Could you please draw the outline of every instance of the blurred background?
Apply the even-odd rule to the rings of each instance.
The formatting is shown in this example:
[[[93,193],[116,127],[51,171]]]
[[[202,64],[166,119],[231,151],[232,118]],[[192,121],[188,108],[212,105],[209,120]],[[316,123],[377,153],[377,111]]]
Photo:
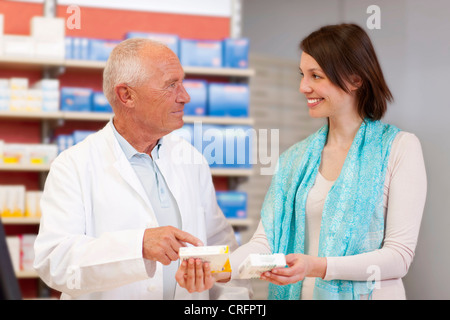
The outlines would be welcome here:
[[[85,1],[31,1],[0,1],[0,111],[0,142],[2,158],[0,165],[0,189],[16,193],[1,193],[0,202],[9,194],[19,195],[19,212],[6,212],[2,203],[2,218],[14,267],[22,295],[27,298],[58,297],[57,293],[45,287],[30,267],[32,256],[29,246],[38,230],[40,213],[32,204],[42,189],[51,160],[63,149],[81,140],[88,134],[102,128],[111,117],[110,110],[101,93],[101,74],[108,51],[119,41],[131,36],[149,36],[171,44],[176,40],[178,53],[190,84],[190,95],[197,101],[204,100],[204,104],[196,107],[193,101],[185,120],[187,133],[197,121],[218,128],[251,128],[261,143],[255,147],[257,161],[247,161],[238,166],[210,165],[220,204],[236,231],[236,237],[242,244],[249,240],[257,226],[262,203],[272,175],[261,173],[287,148],[316,130],[324,122],[309,118],[304,96],[298,92],[300,78],[298,70],[300,54],[298,45],[306,35],[324,25],[346,22],[358,24],[367,31],[372,40],[387,81],[394,96],[384,120],[416,135],[421,140],[428,178],[428,193],[415,258],[404,282],[408,299],[449,299],[450,241],[450,131],[450,103],[448,97],[450,82],[450,2],[446,0],[398,0],[394,1],[340,0],[247,0]],[[255,299],[266,299],[268,285],[254,279]],[[367,11],[373,5],[377,5],[379,28],[371,29],[374,11]],[[232,96],[228,104],[212,99],[214,95],[219,101]],[[261,161],[261,154],[267,155],[270,163]],[[89,52],[83,53],[83,42]],[[226,94],[232,86],[234,94]],[[47,17],[43,21],[32,17]]]

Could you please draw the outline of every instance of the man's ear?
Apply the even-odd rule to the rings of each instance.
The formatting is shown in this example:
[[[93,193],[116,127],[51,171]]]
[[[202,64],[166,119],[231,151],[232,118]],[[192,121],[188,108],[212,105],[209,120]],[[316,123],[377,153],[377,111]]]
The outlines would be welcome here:
[[[115,86],[115,94],[118,101],[123,105],[127,107],[132,107],[133,105],[133,95],[130,88],[125,84],[119,84]]]

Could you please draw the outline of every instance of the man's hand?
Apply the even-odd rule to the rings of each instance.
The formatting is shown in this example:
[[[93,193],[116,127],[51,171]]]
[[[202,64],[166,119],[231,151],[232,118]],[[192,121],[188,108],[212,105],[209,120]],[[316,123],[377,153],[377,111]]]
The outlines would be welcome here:
[[[160,262],[165,265],[169,265],[173,261],[178,260],[179,256],[178,257],[179,248],[186,246],[186,242],[196,246],[202,246],[203,244],[199,239],[181,230],[171,226],[151,228],[145,230],[143,242],[143,257],[146,259]]]
[[[207,262],[202,262],[201,259],[196,259],[190,258],[190,259],[182,261],[178,270],[175,277],[179,285],[184,288],[188,290],[189,293],[198,292],[202,292],[211,289],[215,282],[228,282],[231,277],[231,273],[227,272],[211,273],[210,264]]]

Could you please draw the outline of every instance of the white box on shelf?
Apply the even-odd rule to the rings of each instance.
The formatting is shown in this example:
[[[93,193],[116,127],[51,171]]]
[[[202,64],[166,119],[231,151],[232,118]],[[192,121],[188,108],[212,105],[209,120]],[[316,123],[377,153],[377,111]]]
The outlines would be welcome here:
[[[25,196],[25,216],[28,217],[40,217],[41,215],[40,204],[40,200],[42,196],[42,191],[26,191]]]
[[[18,89],[12,90],[11,88],[10,92],[9,109],[11,111],[24,111],[26,110],[27,100],[28,90],[26,89]]]
[[[20,271],[20,240],[19,236],[7,236],[6,239],[7,244],[13,267],[14,271]]]
[[[59,79],[42,79],[34,83],[32,87],[37,89],[41,89],[44,91],[55,91],[59,90],[59,86],[60,84]]]
[[[31,35],[34,39],[38,40],[53,41],[64,41],[65,33],[65,22],[64,18],[45,17],[39,16],[35,16],[31,18],[30,25]]]
[[[25,208],[25,185],[6,185],[4,186],[0,186],[2,196],[0,196],[1,201],[0,205],[1,211],[1,217],[23,217]]]
[[[37,235],[35,234],[22,234],[20,237],[21,260],[20,269],[26,271],[30,271],[34,270],[33,266],[35,254],[34,253],[34,243],[36,239]]]
[[[65,45],[64,40],[54,41],[48,40],[36,39],[35,41],[34,56],[37,58],[48,59],[63,60],[65,57]]]
[[[50,164],[57,156],[57,146],[53,144],[30,144],[28,147],[28,154],[29,164],[34,165]]]
[[[239,277],[242,279],[256,279],[260,277],[263,272],[269,271],[276,267],[284,267],[286,264],[286,262],[284,254],[250,254],[241,264],[239,267]]]
[[[42,90],[38,89],[29,89],[25,92],[27,92],[25,108],[26,111],[35,112],[41,111],[42,109],[42,105],[43,97]]]
[[[29,58],[34,57],[34,40],[31,36],[15,35],[3,35],[2,40],[3,56],[22,57],[27,57]]]
[[[29,83],[29,82],[28,78],[20,77],[13,77],[9,79],[9,88],[12,90],[24,90],[28,89]]]

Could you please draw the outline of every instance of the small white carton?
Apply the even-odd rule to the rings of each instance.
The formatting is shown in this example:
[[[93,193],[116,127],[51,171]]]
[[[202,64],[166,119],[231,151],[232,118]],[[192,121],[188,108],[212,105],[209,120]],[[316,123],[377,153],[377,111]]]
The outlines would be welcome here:
[[[210,262],[211,272],[231,272],[231,268],[229,260],[229,247],[226,245],[220,245],[218,246],[182,247],[181,247],[179,251],[179,255],[181,260],[188,260],[189,258],[200,259],[205,262]]]
[[[260,277],[263,272],[269,271],[276,267],[284,267],[286,264],[286,262],[284,254],[276,253],[278,254],[251,254],[243,261],[239,267],[239,277],[242,279],[256,279]]]

